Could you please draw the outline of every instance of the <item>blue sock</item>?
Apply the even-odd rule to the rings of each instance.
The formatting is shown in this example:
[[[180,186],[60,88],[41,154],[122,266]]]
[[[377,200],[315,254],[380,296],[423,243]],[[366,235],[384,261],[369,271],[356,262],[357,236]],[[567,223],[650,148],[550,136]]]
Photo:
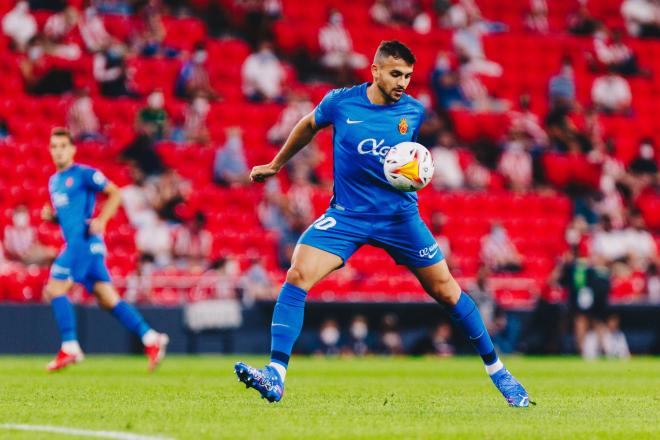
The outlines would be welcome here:
[[[451,318],[463,331],[484,361],[485,365],[493,365],[498,361],[498,357],[491,339],[489,335],[479,311],[471,297],[462,291],[461,295],[456,305],[450,311]]]
[[[122,300],[117,303],[117,305],[111,310],[111,314],[127,329],[141,338],[145,333],[151,329],[142,316],[134,307]]]
[[[62,342],[77,341],[76,321],[73,307],[67,295],[63,295],[54,298],[51,303],[57,325],[61,336]]]
[[[285,282],[282,287],[274,309],[271,327],[271,361],[280,364],[286,368],[288,365],[293,346],[300,333],[303,324],[305,301],[307,295],[306,291],[294,285]]]

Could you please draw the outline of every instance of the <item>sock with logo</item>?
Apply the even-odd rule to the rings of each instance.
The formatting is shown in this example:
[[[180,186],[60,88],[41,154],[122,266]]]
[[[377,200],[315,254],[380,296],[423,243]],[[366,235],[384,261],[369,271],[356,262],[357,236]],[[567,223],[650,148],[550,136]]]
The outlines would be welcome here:
[[[52,298],[51,305],[59,331],[61,336],[61,340],[63,345],[68,342],[77,342],[77,334],[75,314],[73,307],[67,295],[63,295]],[[67,347],[71,346],[73,344],[67,344]]]
[[[274,367],[278,372],[283,380],[284,380],[293,346],[301,331],[303,323],[305,302],[307,292],[303,289],[294,285],[285,282],[282,287],[274,309],[271,327],[271,348],[270,365]]]
[[[131,332],[140,337],[144,341],[145,337],[151,334],[150,331],[153,332],[142,316],[134,307],[122,300],[117,303],[117,305],[111,310],[111,314],[126,328]]]
[[[491,375],[503,368],[503,364],[498,357],[491,339],[486,328],[480,313],[475,303],[470,296],[462,291],[459,299],[455,306],[450,310],[450,315],[455,324],[459,326],[482,358],[488,372]]]

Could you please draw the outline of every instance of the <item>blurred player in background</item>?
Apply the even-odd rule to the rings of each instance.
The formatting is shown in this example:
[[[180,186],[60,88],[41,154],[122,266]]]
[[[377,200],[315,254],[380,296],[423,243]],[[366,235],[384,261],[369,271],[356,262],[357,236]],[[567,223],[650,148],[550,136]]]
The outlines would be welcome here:
[[[53,221],[60,225],[66,245],[52,265],[48,282],[45,288],[45,294],[50,300],[63,343],[55,359],[46,366],[50,372],[84,360],[84,355],[78,342],[74,309],[67,295],[74,282],[83,284],[87,291],[95,295],[101,307],[109,311],[127,329],[141,338],[149,363],[149,371],[153,370],[164,357],[169,339],[167,335],[151,329],[137,310],[121,299],[111,283],[110,276],[105,262],[106,248],[102,238],[108,221],[115,215],[120,203],[120,190],[98,170],[74,163],[75,148],[70,134],[66,129],[56,128],[51,131],[49,150],[57,171],[49,180],[49,191],[53,210],[49,203],[43,208],[42,217],[45,221]],[[92,218],[97,191],[105,193],[108,198],[97,217]]]
[[[372,66],[373,82],[353,87],[330,91],[314,111],[300,120],[279,152],[270,164],[253,167],[250,177],[252,181],[261,182],[278,173],[292,157],[309,143],[320,129],[332,125],[334,132],[334,194],[327,212],[310,226],[300,238],[293,255],[292,263],[274,309],[271,331],[271,363],[259,370],[240,362],[234,367],[239,379],[271,402],[280,401],[292,347],[302,328],[305,302],[308,290],[333,271],[342,267],[351,255],[365,243],[385,249],[397,263],[407,266],[418,279],[427,293],[446,308],[456,325],[461,328],[482,358],[490,378],[511,406],[527,407],[530,402],[526,390],[506,369],[498,357],[478,309],[470,296],[463,292],[450,273],[444,257],[431,233],[420,217],[416,194],[399,191],[388,183],[383,172],[383,161],[390,147],[405,141],[415,141],[425,113],[423,105],[404,93],[411,79],[415,58],[409,48],[397,41],[385,41],[378,47]]]

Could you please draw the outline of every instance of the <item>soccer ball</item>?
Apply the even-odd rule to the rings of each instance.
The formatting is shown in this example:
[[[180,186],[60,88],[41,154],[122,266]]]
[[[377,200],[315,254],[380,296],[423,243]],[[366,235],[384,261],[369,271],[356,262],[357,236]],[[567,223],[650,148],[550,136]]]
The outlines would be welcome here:
[[[423,188],[431,181],[434,171],[434,165],[430,152],[421,144],[414,142],[402,142],[391,148],[385,157],[384,164],[384,170],[385,176],[389,183],[396,188],[402,191],[408,192],[417,191]]]

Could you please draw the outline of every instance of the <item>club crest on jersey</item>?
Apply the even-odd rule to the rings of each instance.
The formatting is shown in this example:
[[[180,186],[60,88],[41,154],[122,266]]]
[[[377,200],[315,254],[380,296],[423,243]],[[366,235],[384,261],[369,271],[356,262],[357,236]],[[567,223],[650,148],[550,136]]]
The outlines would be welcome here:
[[[69,188],[73,185],[74,181],[72,177],[68,177],[65,182],[66,187],[70,187]]]
[[[406,134],[408,130],[408,126],[407,122],[405,118],[401,118],[401,119],[398,126],[399,131],[402,135]]]

